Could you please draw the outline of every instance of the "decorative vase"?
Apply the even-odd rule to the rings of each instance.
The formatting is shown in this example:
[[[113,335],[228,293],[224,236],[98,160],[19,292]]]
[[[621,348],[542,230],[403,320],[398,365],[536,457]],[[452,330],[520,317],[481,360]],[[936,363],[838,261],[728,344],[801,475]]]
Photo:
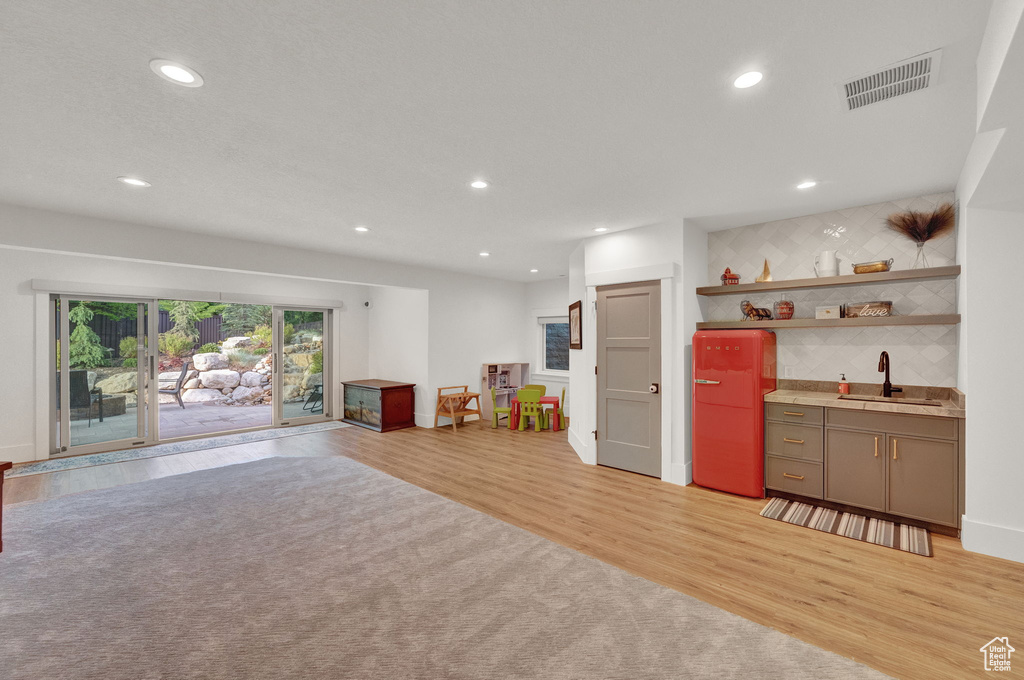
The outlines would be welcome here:
[[[930,266],[926,256],[925,250],[924,248],[925,242],[917,242],[917,250],[915,259],[911,269],[924,268],[929,268]]]
[[[791,319],[794,313],[795,307],[794,303],[791,301],[784,300],[774,303],[774,311],[776,319],[784,320]]]

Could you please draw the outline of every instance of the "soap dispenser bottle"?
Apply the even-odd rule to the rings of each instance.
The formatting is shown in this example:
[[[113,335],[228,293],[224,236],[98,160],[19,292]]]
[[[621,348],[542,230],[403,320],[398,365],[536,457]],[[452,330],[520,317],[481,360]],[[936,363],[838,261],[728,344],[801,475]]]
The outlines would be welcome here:
[[[838,384],[838,393],[843,394],[850,394],[850,384],[846,381],[845,374],[841,374],[841,379]]]

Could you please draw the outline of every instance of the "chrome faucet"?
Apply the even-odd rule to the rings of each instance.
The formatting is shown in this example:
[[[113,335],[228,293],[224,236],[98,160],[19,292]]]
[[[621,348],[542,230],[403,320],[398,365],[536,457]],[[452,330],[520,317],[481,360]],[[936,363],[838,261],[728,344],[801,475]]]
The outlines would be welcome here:
[[[882,387],[883,397],[890,398],[893,392],[902,392],[902,387],[893,387],[890,381],[890,358],[887,351],[881,351],[878,370],[885,373],[885,380]]]

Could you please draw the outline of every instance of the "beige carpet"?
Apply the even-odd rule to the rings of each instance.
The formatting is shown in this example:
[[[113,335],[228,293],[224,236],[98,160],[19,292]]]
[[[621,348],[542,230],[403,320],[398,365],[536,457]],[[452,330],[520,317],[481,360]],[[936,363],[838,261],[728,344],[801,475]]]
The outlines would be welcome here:
[[[808,645],[622,571],[345,458],[274,458],[11,508],[4,517],[5,551],[0,556],[0,673],[6,680],[196,678],[485,678],[883,678],[862,665]]]

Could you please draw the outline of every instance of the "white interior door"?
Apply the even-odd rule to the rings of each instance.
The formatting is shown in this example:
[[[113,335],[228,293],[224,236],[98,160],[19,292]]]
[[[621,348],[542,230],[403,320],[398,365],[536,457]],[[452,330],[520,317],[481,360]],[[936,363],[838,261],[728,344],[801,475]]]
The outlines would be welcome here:
[[[274,307],[273,345],[274,349],[272,389],[273,393],[274,425],[279,426],[308,422],[317,422],[332,419],[333,394],[332,365],[332,310],[322,308]]]

